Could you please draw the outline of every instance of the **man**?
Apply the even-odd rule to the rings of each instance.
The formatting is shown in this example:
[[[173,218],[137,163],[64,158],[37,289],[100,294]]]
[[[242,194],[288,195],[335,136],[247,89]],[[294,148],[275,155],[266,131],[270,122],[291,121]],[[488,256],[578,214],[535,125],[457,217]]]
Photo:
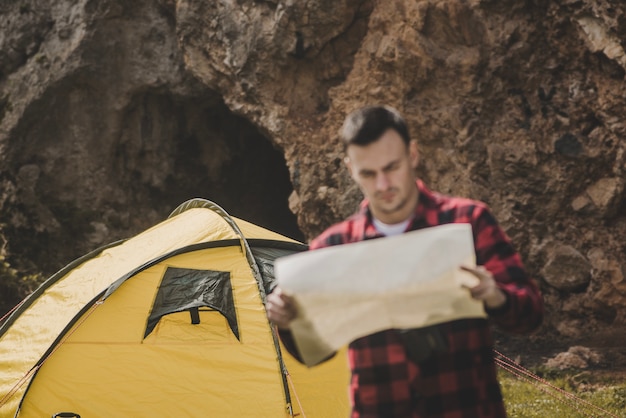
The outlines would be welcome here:
[[[343,222],[332,226],[311,242],[310,249],[315,249],[387,236],[448,223],[470,223],[473,231],[477,268],[459,266],[478,278],[478,285],[467,289],[472,298],[482,301],[489,319],[479,318],[457,320],[415,330],[387,330],[360,338],[348,344],[348,359],[351,370],[350,395],[353,418],[387,417],[498,418],[506,416],[493,356],[493,341],[489,321],[493,322],[505,331],[520,333],[530,332],[539,326],[543,317],[543,302],[536,284],[528,277],[520,258],[484,203],[467,199],[446,196],[431,191],[414,175],[419,159],[417,143],[410,139],[406,123],[397,111],[385,106],[371,106],[357,110],[347,117],[341,134],[346,150],[345,162],[352,177],[365,196],[358,212]],[[278,328],[284,344],[294,356],[299,357],[288,327],[298,313],[293,299],[277,287],[267,298],[268,317]]]

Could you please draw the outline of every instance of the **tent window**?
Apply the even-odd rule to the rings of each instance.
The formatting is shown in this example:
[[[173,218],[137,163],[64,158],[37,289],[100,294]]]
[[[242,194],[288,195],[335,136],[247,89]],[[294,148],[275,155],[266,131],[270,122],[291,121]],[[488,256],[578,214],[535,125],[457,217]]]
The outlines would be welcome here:
[[[296,251],[275,248],[261,247],[252,247],[251,250],[258,266],[262,277],[264,287],[266,294],[270,293],[276,285],[274,273],[274,263],[277,258],[292,254]]]
[[[201,270],[168,267],[162,279],[147,325],[144,338],[148,336],[156,326],[161,318],[166,315],[179,312],[189,311],[191,316],[191,323],[199,323],[198,308],[205,307],[218,311],[225,317],[234,335],[239,339],[239,333],[229,271]]]

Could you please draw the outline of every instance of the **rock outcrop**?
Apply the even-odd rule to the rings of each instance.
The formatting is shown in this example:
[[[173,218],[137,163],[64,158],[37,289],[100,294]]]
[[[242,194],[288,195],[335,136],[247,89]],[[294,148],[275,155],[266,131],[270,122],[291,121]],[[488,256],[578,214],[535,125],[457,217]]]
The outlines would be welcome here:
[[[623,116],[626,112],[626,4],[616,0],[476,0],[376,1],[368,0],[248,0],[206,2],[187,0],[105,0],[1,2],[0,7],[0,221],[4,256],[19,271],[51,273],[74,258],[102,244],[132,235],[162,219],[181,201],[198,195],[216,201],[230,212],[299,239],[307,239],[353,211],[361,196],[344,169],[337,132],[346,113],[363,104],[386,103],[403,111],[421,148],[420,177],[437,190],[487,201],[543,288],[548,314],[543,333],[555,331],[563,338],[579,339],[591,332],[621,336],[626,325],[626,256],[626,130]]]

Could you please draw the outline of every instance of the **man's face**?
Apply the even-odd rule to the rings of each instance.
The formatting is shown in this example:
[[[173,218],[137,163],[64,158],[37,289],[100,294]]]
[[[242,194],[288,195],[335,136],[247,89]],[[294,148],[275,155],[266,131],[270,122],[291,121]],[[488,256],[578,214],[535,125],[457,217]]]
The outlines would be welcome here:
[[[418,154],[416,142],[412,141],[407,147],[398,133],[392,128],[383,133],[379,139],[368,145],[364,146],[352,145],[348,146],[345,161],[352,177],[370,203],[370,208],[374,216],[384,223],[391,224],[402,222],[410,217],[417,203],[418,192],[415,182],[415,170],[418,164]]]

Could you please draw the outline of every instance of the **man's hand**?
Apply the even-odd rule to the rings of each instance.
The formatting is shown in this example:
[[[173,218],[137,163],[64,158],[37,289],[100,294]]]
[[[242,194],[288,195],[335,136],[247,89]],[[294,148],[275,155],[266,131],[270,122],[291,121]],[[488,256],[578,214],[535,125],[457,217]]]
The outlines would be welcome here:
[[[475,286],[471,287],[467,287],[472,297],[477,300],[483,301],[486,307],[490,309],[496,309],[502,307],[506,302],[506,295],[498,287],[492,273],[482,266],[478,266],[474,268],[465,266],[460,266],[461,269],[470,273],[479,279],[479,283]]]
[[[266,305],[267,315],[269,320],[281,329],[289,329],[291,321],[297,316],[297,307],[294,298],[284,293],[281,288],[276,287],[273,292],[268,295]]]

